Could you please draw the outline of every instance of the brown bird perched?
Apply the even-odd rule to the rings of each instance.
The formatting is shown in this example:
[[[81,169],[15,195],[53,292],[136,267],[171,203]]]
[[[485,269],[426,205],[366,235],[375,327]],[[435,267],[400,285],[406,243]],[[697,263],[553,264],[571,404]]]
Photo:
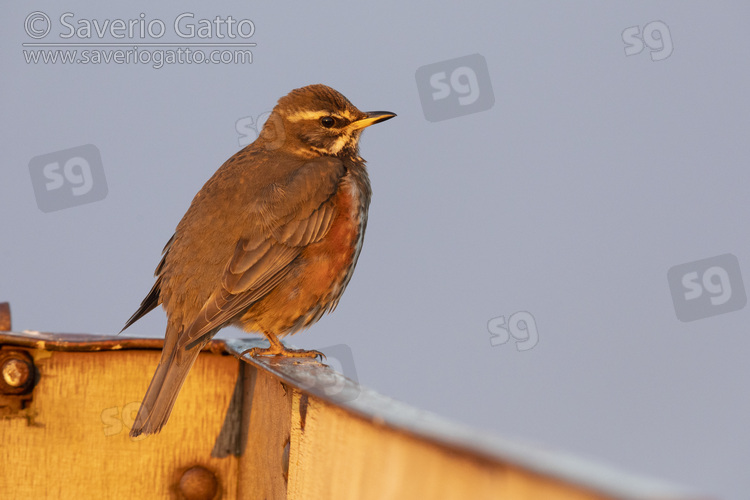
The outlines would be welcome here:
[[[278,101],[257,140],[227,160],[196,195],[165,248],[155,274],[157,281],[123,330],[162,303],[169,319],[162,356],[129,435],[157,433],[166,423],[182,385],[200,351],[220,329],[231,324],[267,336],[271,347],[250,349],[250,354],[302,357],[322,356],[321,352],[286,349],[279,339],[309,326],[335,308],[352,275],[360,253],[368,217],[371,189],[364,161],[359,155],[358,142],[363,128],[396,116],[390,112],[362,112],[335,89],[319,84],[296,89]]]

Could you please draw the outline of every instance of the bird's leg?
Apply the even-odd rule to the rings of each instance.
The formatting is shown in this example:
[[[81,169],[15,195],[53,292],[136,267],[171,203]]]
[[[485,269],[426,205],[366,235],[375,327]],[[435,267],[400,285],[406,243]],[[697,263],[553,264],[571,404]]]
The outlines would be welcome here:
[[[241,357],[248,353],[251,357],[260,356],[272,356],[295,357],[310,357],[315,358],[320,357],[321,361],[326,358],[322,352],[315,350],[293,349],[286,348],[276,336],[265,332],[265,336],[269,339],[270,344],[270,348],[263,348],[255,347],[242,352],[240,356]]]

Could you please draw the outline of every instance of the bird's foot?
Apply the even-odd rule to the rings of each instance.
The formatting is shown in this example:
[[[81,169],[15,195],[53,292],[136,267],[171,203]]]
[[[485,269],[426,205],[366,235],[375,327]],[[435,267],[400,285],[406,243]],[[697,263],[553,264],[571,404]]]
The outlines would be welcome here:
[[[272,345],[268,348],[262,348],[256,347],[243,351],[240,356],[241,357],[247,354],[251,357],[260,356],[298,357],[320,358],[322,362],[326,357],[322,352],[315,350],[293,349],[289,349],[280,344],[276,345]]]

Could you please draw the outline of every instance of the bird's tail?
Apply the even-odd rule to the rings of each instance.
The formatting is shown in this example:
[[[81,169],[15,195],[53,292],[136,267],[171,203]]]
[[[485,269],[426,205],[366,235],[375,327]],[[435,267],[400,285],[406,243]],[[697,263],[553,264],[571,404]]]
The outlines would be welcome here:
[[[190,350],[180,349],[173,345],[165,345],[161,359],[138,412],[133,426],[130,432],[130,437],[135,437],[141,434],[150,434],[157,433],[166,424],[181,388],[190,370],[200,353],[202,345]]]

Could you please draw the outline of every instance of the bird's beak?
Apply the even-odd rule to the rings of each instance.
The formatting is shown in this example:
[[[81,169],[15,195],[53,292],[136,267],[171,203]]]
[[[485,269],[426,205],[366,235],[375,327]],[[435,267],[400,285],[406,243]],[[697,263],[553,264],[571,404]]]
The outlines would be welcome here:
[[[366,117],[362,119],[353,122],[349,125],[355,130],[362,129],[374,124],[384,121],[397,116],[395,113],[384,111],[374,111],[365,113]]]

